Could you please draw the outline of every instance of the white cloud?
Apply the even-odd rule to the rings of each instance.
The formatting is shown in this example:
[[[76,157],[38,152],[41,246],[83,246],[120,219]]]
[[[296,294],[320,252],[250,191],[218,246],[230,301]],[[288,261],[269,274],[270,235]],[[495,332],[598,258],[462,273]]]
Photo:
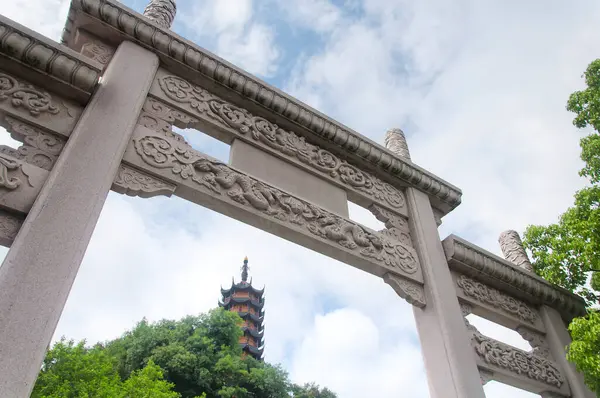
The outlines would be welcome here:
[[[280,53],[276,47],[274,31],[271,27],[257,21],[252,0],[205,0],[180,4],[179,16],[184,25],[200,39],[200,44],[214,51],[220,56],[233,63],[238,65],[252,73],[264,76],[271,76],[277,69],[277,61]]]

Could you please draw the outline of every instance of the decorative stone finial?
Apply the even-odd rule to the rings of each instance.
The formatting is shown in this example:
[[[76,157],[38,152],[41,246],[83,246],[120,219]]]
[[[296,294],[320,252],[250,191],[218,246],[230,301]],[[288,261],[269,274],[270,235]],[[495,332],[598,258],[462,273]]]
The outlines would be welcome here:
[[[171,27],[176,14],[176,5],[175,0],[151,0],[149,4],[146,7],[143,14],[146,17],[152,20],[160,26],[168,29]]]
[[[248,258],[246,257],[245,256],[242,268],[242,275],[241,273],[242,280],[243,282],[247,282],[248,276],[248,272],[249,268],[248,263]]]
[[[500,246],[505,258],[505,259],[530,272],[534,272],[533,267],[524,248],[518,232],[512,230],[508,230],[501,233],[499,239]]]
[[[387,131],[385,137],[384,141],[386,148],[395,154],[408,160],[411,160],[409,151],[405,136],[402,130],[398,128],[392,128]]]

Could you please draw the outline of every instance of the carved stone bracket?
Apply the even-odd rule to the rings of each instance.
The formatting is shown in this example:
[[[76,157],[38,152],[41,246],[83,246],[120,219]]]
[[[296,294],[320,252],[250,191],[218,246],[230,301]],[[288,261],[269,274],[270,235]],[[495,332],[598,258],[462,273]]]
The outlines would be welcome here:
[[[24,143],[25,144],[16,149],[6,146],[0,146],[0,153],[8,155],[26,162],[46,170],[51,170],[57,158],[66,142],[64,138],[49,134],[37,128],[25,123],[11,117],[7,116],[6,120],[9,126],[8,130],[11,134],[11,138]]]
[[[120,167],[112,187],[112,189],[116,192],[130,196],[138,196],[144,198],[148,198],[162,195],[170,197],[177,187],[175,185],[122,164]]]
[[[24,216],[18,216],[8,212],[4,210],[0,210],[0,245],[7,247],[10,247],[16,236],[24,220]]]
[[[291,131],[285,130],[265,119],[255,115],[220,98],[208,91],[177,76],[166,75],[158,78],[159,96],[167,99],[196,117],[201,121],[208,122],[228,131],[243,140],[253,144],[323,176],[352,193],[356,192],[367,198],[393,210],[405,212],[406,203],[404,193],[393,186],[351,164],[328,151],[307,141],[302,137]],[[188,123],[187,127],[194,127]]]
[[[124,160],[138,169],[156,175],[178,186],[177,191],[181,195],[195,201],[201,193],[203,198],[210,197],[200,203],[222,203],[230,208],[243,209],[245,213],[237,217],[253,220],[264,219],[295,231],[301,231],[301,242],[307,242],[307,238],[326,243],[328,248],[323,252],[342,260],[350,254],[361,260],[351,262],[355,265],[381,276],[388,272],[397,273],[422,283],[422,276],[418,257],[414,249],[397,240],[378,233],[255,179],[193,149],[182,136],[173,132],[154,132],[141,126],[136,129],[132,143],[126,152]],[[347,253],[337,257],[333,253]],[[266,225],[261,221],[260,225]]]
[[[526,352],[486,336],[478,332],[473,332],[472,342],[476,355],[484,362],[489,365],[508,371],[518,377],[525,377],[529,379],[553,386],[558,389],[565,383],[565,379],[555,363],[534,353]]]
[[[398,295],[409,303],[417,307],[422,308],[426,306],[425,294],[423,286],[412,281],[387,273],[383,278],[384,281],[391,286]]]
[[[461,289],[464,295],[480,303],[488,305],[511,315],[529,323],[534,324],[538,321],[539,317],[538,312],[523,301],[514,298],[498,290],[464,275],[460,275],[456,281],[457,286]]]
[[[464,319],[466,327],[469,332],[476,332],[478,331],[475,326],[472,325],[467,318],[467,316],[473,312],[473,306],[470,304],[460,301],[459,304],[461,311],[461,313]]]

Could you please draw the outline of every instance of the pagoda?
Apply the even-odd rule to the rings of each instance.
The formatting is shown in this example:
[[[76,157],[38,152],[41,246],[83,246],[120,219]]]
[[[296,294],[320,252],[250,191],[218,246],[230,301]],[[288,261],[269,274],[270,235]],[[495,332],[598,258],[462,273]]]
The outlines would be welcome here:
[[[241,282],[236,284],[232,277],[232,286],[228,289],[221,288],[222,299],[219,303],[219,306],[230,311],[236,312],[243,320],[242,327],[243,334],[239,341],[245,356],[249,355],[258,360],[263,360],[263,340],[264,328],[263,324],[264,316],[264,288],[261,290],[257,289],[252,286],[252,278],[248,283],[248,259],[246,256],[241,269]]]

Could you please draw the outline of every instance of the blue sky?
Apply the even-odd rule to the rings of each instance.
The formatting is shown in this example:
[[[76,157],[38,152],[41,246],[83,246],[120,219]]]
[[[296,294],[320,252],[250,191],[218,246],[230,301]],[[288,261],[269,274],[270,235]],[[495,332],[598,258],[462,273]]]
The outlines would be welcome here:
[[[564,106],[569,93],[583,86],[580,76],[589,62],[600,56],[600,38],[597,34],[600,4],[593,0],[570,2],[556,0],[508,1],[466,0],[210,0],[180,1],[174,31],[258,76],[380,143],[387,128],[401,127],[407,134],[413,161],[463,189],[463,204],[445,219],[439,234],[455,233],[499,254],[497,236],[505,229],[523,230],[530,223],[550,223],[571,203],[572,193],[584,183],[576,174],[580,166],[578,140],[583,133],[574,128]],[[340,397],[427,397],[427,386],[411,309],[381,280],[220,215],[175,198],[139,199],[110,194],[55,335],[95,341],[115,338],[144,316],[150,319],[177,318],[216,306],[220,285],[228,286],[247,254],[255,283],[266,286],[266,356],[269,361],[283,363],[295,382],[315,381],[338,392]],[[3,6],[2,14],[57,40],[66,17],[67,0],[17,0]],[[196,148],[223,160],[228,159],[228,147],[196,131],[183,132]],[[482,332],[526,349],[526,342],[500,327],[474,321]],[[488,398],[533,396],[492,382],[485,386]],[[352,206],[351,217],[369,226],[378,225],[365,210]],[[146,0],[125,1],[129,7],[142,12]],[[16,144],[4,135],[4,143]]]

